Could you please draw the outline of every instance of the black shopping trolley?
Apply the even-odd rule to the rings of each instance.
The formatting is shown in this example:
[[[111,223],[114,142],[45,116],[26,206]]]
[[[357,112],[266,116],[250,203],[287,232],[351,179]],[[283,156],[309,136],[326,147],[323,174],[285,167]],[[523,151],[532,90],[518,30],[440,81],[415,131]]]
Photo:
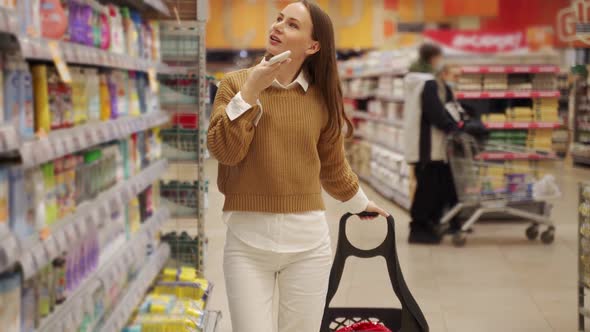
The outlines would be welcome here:
[[[411,294],[403,277],[397,254],[394,219],[391,215],[387,219],[387,235],[382,244],[372,250],[362,250],[355,247],[351,244],[346,235],[346,223],[353,214],[347,213],[340,219],[339,233],[335,258],[331,271],[328,290],[323,319],[320,332],[333,332],[356,323],[366,322],[380,323],[394,332],[428,332],[429,328],[425,318],[417,303]],[[381,256],[385,258],[390,279],[394,291],[402,305],[402,309],[392,308],[331,308],[330,303],[335,295],[342,277],[346,259],[351,256],[362,258],[370,258]],[[358,216],[375,216],[376,214],[363,213]]]

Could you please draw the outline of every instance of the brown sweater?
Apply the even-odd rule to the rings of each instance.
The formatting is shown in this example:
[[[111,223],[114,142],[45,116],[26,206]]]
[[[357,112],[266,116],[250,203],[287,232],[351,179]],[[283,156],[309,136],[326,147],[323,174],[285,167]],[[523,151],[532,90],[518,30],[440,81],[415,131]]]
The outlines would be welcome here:
[[[218,185],[225,198],[224,211],[244,211],[278,213],[294,213],[325,209],[321,193],[322,186],[332,196],[341,201],[347,201],[355,195],[359,188],[358,178],[352,171],[345,157],[342,136],[336,141],[331,139],[327,130],[328,113],[317,88],[312,84],[306,92],[300,87],[287,90],[269,86],[260,96],[263,113],[256,127],[253,122],[260,110],[258,106],[254,106],[238,118],[231,121],[226,113],[226,107],[233,97],[239,92],[247,77],[248,69],[227,74],[221,83],[216,95],[208,133],[208,147],[211,153],[219,162]]]

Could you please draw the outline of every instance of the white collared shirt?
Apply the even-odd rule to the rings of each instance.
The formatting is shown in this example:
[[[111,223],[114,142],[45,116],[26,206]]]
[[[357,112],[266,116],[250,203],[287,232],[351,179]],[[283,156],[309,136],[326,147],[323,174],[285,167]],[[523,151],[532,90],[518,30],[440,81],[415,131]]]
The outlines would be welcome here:
[[[223,212],[223,219],[230,230],[237,238],[249,245],[258,249],[282,253],[300,252],[314,249],[329,237],[329,230],[324,211],[312,211],[300,213],[288,214],[234,211]],[[231,121],[236,119],[249,110],[252,106],[243,100],[239,91],[227,105],[226,113]],[[345,202],[350,213],[359,213],[365,210],[369,201],[361,187],[353,198]],[[292,89],[300,86],[306,93],[309,87],[309,83],[304,72],[302,70],[295,80],[286,86],[284,86],[276,80],[272,84],[273,88]],[[257,100],[260,111],[253,124],[257,125],[263,113],[262,104]]]

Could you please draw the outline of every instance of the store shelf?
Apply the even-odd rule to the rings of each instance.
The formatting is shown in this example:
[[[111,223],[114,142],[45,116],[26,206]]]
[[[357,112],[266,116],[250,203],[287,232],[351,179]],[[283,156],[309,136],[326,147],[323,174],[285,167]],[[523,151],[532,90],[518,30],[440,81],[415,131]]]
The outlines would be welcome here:
[[[356,111],[352,113],[352,117],[356,118],[372,121],[385,124],[399,128],[403,128],[403,122],[398,120],[394,120],[372,115],[367,113],[367,112]]]
[[[387,95],[379,94],[377,94],[376,97],[380,100],[386,102],[404,103],[404,98],[402,97],[395,97]]]
[[[355,131],[355,137],[362,139],[372,144],[378,145],[379,146],[385,149],[398,154],[404,154],[404,152],[399,149],[395,147],[390,146],[386,144],[373,139],[368,138],[367,136],[361,133],[356,133]]]
[[[366,99],[374,98],[376,97],[376,93],[374,92],[370,92],[372,93],[362,94],[354,94],[346,95],[342,98],[351,100]]]
[[[560,96],[560,90],[548,90],[546,91],[460,91],[456,92],[456,99],[505,99],[528,98],[555,98]]]
[[[177,70],[163,63],[155,61],[133,57],[126,54],[119,54],[88,46],[74,43],[41,38],[33,38],[22,34],[19,30],[19,22],[17,13],[13,10],[0,8],[0,32],[15,35],[19,43],[23,57],[27,59],[36,60],[55,61],[50,50],[52,47],[59,51],[63,60],[67,63],[98,66],[146,72],[152,70],[161,73],[176,73]],[[154,4],[159,3],[167,10],[164,4],[159,0],[151,0]]]
[[[487,129],[497,129],[495,130],[504,129],[508,130],[513,129],[555,129],[559,128],[563,125],[558,122],[483,122]]]
[[[384,76],[402,76],[407,73],[407,69],[391,69],[389,70],[372,71],[361,73],[354,73],[350,71],[344,74],[341,74],[341,79],[353,79],[372,78],[376,78]]]
[[[93,284],[108,281],[113,269],[121,269],[145,254],[147,244],[149,239],[153,238],[154,234],[169,220],[169,211],[165,208],[160,208],[154,215],[142,224],[140,230],[133,234],[129,240],[125,240],[124,236],[117,239],[101,254],[98,267],[95,272],[84,280],[72,294],[69,294],[67,300],[56,308],[56,310],[42,322],[38,330],[49,332],[66,330],[66,324],[70,322],[78,323],[77,317],[82,317],[84,309],[85,311],[93,310]],[[124,229],[124,224],[119,226]]]
[[[124,327],[132,313],[144,297],[148,289],[158,275],[160,271],[164,266],[170,254],[170,247],[166,244],[161,244],[158,250],[149,258],[147,263],[144,265],[134,281],[129,286],[113,310],[108,319],[99,331],[104,332],[120,331]]]
[[[168,8],[165,4],[163,0],[118,0],[115,2],[122,3],[128,5],[130,5],[136,8],[140,8],[145,5],[147,5],[150,7],[167,16],[170,16],[170,12]]]
[[[71,244],[84,237],[90,231],[89,227],[92,223],[98,229],[113,211],[121,211],[131,199],[140,193],[159,178],[167,168],[167,161],[162,160],[153,164],[131,178],[105,191],[93,200],[81,204],[77,207],[76,212],[56,222],[52,227],[50,234],[42,240],[36,234],[27,239],[20,240],[12,233],[7,234],[0,240],[0,272],[19,262],[23,271],[23,276],[25,280],[35,275],[49,262],[58,257],[60,253],[67,251]]]
[[[511,152],[483,152],[478,155],[475,159],[490,161],[513,160],[551,160],[557,157],[554,152],[549,152],[545,154],[537,153],[521,152],[517,153]]]
[[[560,70],[558,66],[554,65],[486,65],[484,66],[462,66],[460,69],[462,74],[475,74],[479,73],[483,74],[488,73],[552,73],[558,73]]]
[[[367,177],[361,176],[361,179],[369,184],[378,192],[383,196],[391,200],[403,208],[407,210],[411,208],[411,203],[410,198],[398,191],[393,188],[386,185],[376,178],[372,176]]]
[[[144,131],[150,128],[157,127],[166,123],[169,121],[169,115],[162,112],[158,112],[135,117],[131,116],[105,122],[95,123],[88,124],[67,129],[58,130],[51,132],[44,138],[37,140],[23,143],[20,150],[24,167],[30,167],[44,163],[69,154],[87,149],[87,148],[111,141],[127,137],[133,133]]]
[[[126,54],[119,54],[88,46],[69,42],[58,41],[39,38],[31,38],[26,36],[18,35],[17,36],[23,56],[28,59],[35,60],[53,61],[53,57],[50,51],[51,44],[55,44],[54,48],[60,50],[62,58],[66,63],[96,66],[144,72],[151,70],[164,74],[169,73],[175,73],[175,70],[167,65],[159,62],[130,56]]]
[[[572,153],[572,158],[573,162],[577,164],[586,165],[590,166],[590,157],[578,155],[574,153]]]

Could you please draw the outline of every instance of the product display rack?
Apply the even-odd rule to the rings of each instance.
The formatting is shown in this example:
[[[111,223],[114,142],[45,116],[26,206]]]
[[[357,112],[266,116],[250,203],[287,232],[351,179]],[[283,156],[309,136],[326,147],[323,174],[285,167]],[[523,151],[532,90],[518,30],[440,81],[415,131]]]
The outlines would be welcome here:
[[[343,81],[344,102],[345,110],[355,125],[354,141],[348,143],[347,153],[351,165],[359,177],[381,194],[405,209],[409,209],[411,201],[410,196],[411,177],[408,165],[404,162],[403,151],[403,105],[404,101],[403,78],[409,66],[409,52],[376,52],[359,59],[348,60],[340,63],[340,74]]]
[[[162,23],[161,35],[163,42],[163,60],[172,68],[182,68],[172,75],[168,74],[162,75],[164,86],[161,92],[163,109],[173,117],[172,126],[166,129],[164,143],[170,153],[167,157],[174,166],[165,178],[166,183],[163,183],[168,189],[162,199],[169,208],[175,211],[172,215],[177,230],[182,229],[198,241],[198,256],[195,264],[200,273],[204,274],[204,262],[207,240],[205,232],[205,219],[206,199],[208,188],[207,181],[204,175],[204,170],[207,122],[208,90],[206,71],[205,22],[197,21],[166,21]]]
[[[573,162],[579,165],[590,166],[590,90],[588,87],[588,75],[579,75],[574,83],[574,118],[573,143],[571,151]]]
[[[157,144],[159,128],[171,120],[170,114],[154,104],[152,94],[158,87],[158,74],[184,74],[188,68],[170,66],[151,56],[156,46],[148,48],[145,39],[137,47],[145,47],[137,57],[124,52],[118,53],[73,42],[40,38],[40,31],[22,30],[25,20],[19,8],[0,8],[0,70],[5,70],[4,56],[17,57],[36,81],[34,66],[56,66],[64,85],[72,84],[70,92],[75,95],[78,87],[66,79],[69,65],[79,65],[101,74],[113,71],[128,71],[130,85],[125,86],[127,93],[136,93],[141,113],[126,109],[120,109],[133,114],[109,118],[97,120],[90,118],[66,126],[36,131],[34,136],[23,136],[23,116],[13,113],[18,118],[0,123],[0,157],[8,169],[7,174],[40,174],[49,165],[64,176],[73,174],[67,163],[74,156],[84,156],[88,168],[88,177],[80,176],[80,187],[86,191],[70,212],[62,212],[61,202],[57,205],[59,217],[50,223],[48,214],[47,227],[26,237],[10,223],[0,220],[0,283],[19,286],[10,293],[11,312],[0,318],[3,323],[9,318],[7,329],[13,331],[11,323],[26,322],[26,331],[117,331],[126,326],[131,315],[163,268],[170,264],[171,249],[167,243],[160,244],[160,232],[164,224],[171,221],[170,210],[159,204],[158,180],[167,174],[168,160],[159,157]],[[157,10],[166,15],[170,13],[169,7],[159,0],[110,0],[105,2],[119,6],[131,6],[135,16],[139,11]],[[123,151],[132,140],[137,153],[124,176],[114,172],[115,163],[131,163],[110,155],[116,147]],[[204,22],[199,22],[197,67],[204,74],[205,63]],[[198,207],[199,237],[204,239],[203,217],[206,183],[199,186]],[[199,79],[198,113],[206,114],[206,79]],[[30,125],[40,126],[36,84],[35,95],[31,95],[29,107],[35,111]],[[202,273],[205,241],[199,241],[198,256],[190,263]],[[207,314],[206,332],[214,332],[220,315],[214,312]],[[69,267],[82,258],[87,266],[70,274]],[[199,153],[197,179],[203,180],[203,153]],[[0,97],[14,97],[2,85],[3,73],[0,71]],[[141,35],[147,27],[136,21],[125,29],[136,28]],[[2,197],[3,208],[12,210],[12,197]],[[105,8],[93,0],[79,0],[86,6]],[[141,220],[136,225],[124,220],[132,214]],[[139,204],[150,204],[150,211],[140,210]],[[98,96],[98,77],[97,86],[86,88]],[[203,145],[202,131],[199,132],[199,150]],[[10,184],[3,187],[14,193],[11,177]],[[65,279],[75,283],[66,290]],[[32,203],[22,202],[28,210]],[[89,250],[97,250],[95,256]]]
[[[504,144],[521,146],[529,150],[538,150],[544,153],[500,153],[493,151],[483,153],[480,157],[485,160],[504,161],[512,160],[531,161],[550,159],[554,159],[558,156],[554,149],[554,132],[566,124],[560,114],[562,92],[558,83],[559,66],[552,64],[528,64],[532,61],[537,61],[538,57],[531,55],[530,59],[521,61],[525,64],[510,64],[505,61],[514,61],[510,57],[506,58],[499,56],[487,58],[488,62],[495,61],[500,63],[472,64],[464,64],[456,58],[450,61],[457,65],[459,74],[457,85],[456,97],[459,101],[483,114],[483,121],[486,127],[491,130],[490,142]],[[544,61],[555,61],[548,58]]]
[[[579,199],[578,214],[579,218],[578,229],[578,311],[578,331],[582,332],[586,331],[585,326],[586,318],[590,318],[590,310],[587,306],[585,297],[590,286],[590,182],[581,182],[579,185]]]

